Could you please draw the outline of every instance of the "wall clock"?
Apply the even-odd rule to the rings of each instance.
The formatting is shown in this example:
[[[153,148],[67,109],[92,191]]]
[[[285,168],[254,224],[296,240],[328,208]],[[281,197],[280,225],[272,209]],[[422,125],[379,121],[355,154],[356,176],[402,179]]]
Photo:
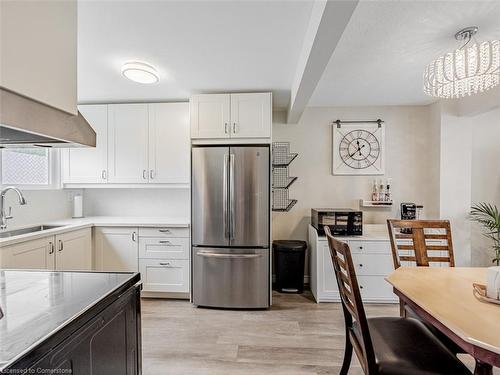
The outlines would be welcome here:
[[[381,120],[365,123],[361,122],[345,123],[338,121],[333,124],[333,130],[332,134],[333,140],[332,173],[335,175],[383,175],[385,162],[385,130]]]

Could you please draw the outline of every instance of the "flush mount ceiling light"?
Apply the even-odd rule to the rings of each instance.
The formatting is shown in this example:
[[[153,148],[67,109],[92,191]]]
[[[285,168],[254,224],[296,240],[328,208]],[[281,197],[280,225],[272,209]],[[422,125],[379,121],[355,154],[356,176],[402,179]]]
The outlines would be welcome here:
[[[463,29],[455,34],[455,39],[459,41],[465,41],[464,45],[452,52],[447,53],[430,63],[426,68],[424,72],[424,92],[431,96],[442,98],[458,98],[486,91],[492,88],[500,83],[500,40],[495,40],[478,43],[474,39],[473,43],[470,43],[474,35],[478,32],[478,28],[474,26]]]
[[[135,82],[145,84],[150,84],[159,82],[159,75],[156,69],[150,65],[145,63],[139,62],[126,62],[122,67],[121,71],[123,76]]]

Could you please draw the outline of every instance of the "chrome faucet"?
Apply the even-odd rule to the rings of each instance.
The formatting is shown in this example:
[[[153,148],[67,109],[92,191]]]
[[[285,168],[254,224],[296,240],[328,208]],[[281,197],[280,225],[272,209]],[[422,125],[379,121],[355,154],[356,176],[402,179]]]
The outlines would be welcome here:
[[[7,220],[12,218],[14,217],[10,214],[12,213],[12,209],[13,208],[9,207],[9,212],[7,215],[5,212],[5,197],[6,193],[10,190],[12,190],[16,192],[18,196],[20,205],[24,205],[27,203],[21,191],[17,188],[12,186],[8,186],[0,192],[0,229],[4,229],[7,228]]]

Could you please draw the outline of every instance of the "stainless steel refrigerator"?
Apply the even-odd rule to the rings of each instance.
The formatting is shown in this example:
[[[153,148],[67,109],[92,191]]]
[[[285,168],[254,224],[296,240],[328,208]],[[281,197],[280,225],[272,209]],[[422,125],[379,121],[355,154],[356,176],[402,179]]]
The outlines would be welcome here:
[[[267,145],[257,146],[192,146],[192,296],[194,304],[200,306],[230,308],[265,308],[269,306],[270,298],[270,240],[269,236],[270,218],[270,149]]]

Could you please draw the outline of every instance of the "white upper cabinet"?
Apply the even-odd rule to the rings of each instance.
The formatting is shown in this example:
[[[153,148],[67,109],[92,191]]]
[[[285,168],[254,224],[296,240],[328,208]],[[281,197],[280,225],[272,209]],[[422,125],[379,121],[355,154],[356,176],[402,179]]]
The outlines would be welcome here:
[[[109,177],[108,181],[114,183],[143,183],[148,181],[148,104],[113,104],[108,106],[108,167]]]
[[[79,106],[79,110],[96,132],[96,139],[97,143],[95,148],[73,148],[63,149],[63,183],[105,183],[107,180],[107,149],[108,135],[107,126],[108,120],[107,105],[86,105]]]
[[[0,1],[0,86],[7,89],[72,114],[77,114],[77,0],[72,0],[66,1]]]
[[[158,103],[149,105],[149,183],[177,183],[188,184],[190,180],[190,172],[189,107],[189,103]]]
[[[272,116],[271,109],[271,93],[252,93],[250,94],[231,94],[231,138],[267,138],[271,137],[271,120]]]
[[[191,138],[195,139],[202,138],[206,139],[243,138],[271,138],[272,111],[272,98],[271,93],[245,93],[243,94],[206,94],[192,96],[190,102],[191,124]]]
[[[191,134],[191,138],[230,138],[230,94],[207,94],[205,95],[196,95],[191,97],[190,104]]]

